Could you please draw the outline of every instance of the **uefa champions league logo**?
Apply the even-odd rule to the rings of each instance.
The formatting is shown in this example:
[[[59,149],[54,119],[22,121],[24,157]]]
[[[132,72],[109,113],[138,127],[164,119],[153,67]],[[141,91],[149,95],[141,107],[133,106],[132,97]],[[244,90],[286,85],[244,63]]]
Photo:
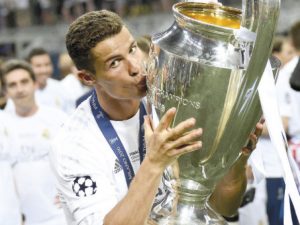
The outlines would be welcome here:
[[[76,177],[74,181],[73,182],[72,189],[76,196],[79,197],[85,197],[93,195],[97,192],[97,186],[95,181],[89,176],[83,176],[81,177]]]

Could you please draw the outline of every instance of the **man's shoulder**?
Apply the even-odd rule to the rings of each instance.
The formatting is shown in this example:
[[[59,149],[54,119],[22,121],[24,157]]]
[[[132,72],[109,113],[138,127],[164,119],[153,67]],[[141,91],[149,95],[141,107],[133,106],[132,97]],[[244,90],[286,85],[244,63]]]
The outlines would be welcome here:
[[[14,122],[11,115],[8,113],[2,110],[0,110],[0,133],[6,133],[8,128],[9,129],[11,130],[12,123]]]
[[[90,109],[89,104],[86,103],[88,102],[84,102],[81,106],[76,109],[75,112],[70,115],[61,128],[58,134],[56,135],[55,142],[58,146],[64,146],[64,148],[68,148],[69,149],[71,145],[73,149],[77,146],[81,146],[82,147],[89,144],[89,140],[94,136],[94,123],[92,115]]]
[[[82,170],[84,168],[89,168],[97,164],[96,161],[100,163],[104,155],[102,155],[104,150],[103,139],[99,133],[96,125],[90,112],[89,105],[83,103],[68,119],[62,126],[54,139],[52,143],[52,149],[50,155],[51,161],[55,168],[63,174],[67,174]]]

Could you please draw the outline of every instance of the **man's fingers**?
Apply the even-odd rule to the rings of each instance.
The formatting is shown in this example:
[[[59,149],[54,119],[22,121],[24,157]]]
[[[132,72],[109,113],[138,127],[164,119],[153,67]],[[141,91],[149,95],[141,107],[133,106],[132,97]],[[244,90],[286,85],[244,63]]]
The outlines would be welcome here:
[[[182,146],[188,145],[193,142],[197,140],[201,137],[202,133],[202,129],[200,128],[195,130],[194,130],[188,133],[183,136],[178,137],[176,140],[170,142],[169,145],[170,147],[168,148],[173,149],[180,148]]]
[[[176,108],[172,107],[174,108],[170,108],[164,115],[161,119],[158,125],[157,129],[158,131],[162,131],[170,127],[170,125],[174,117],[176,112]]]
[[[167,139],[174,140],[181,136],[185,133],[189,131],[188,130],[195,126],[196,120],[194,118],[190,118],[178,124],[176,127],[168,129]]]
[[[253,132],[252,134],[250,134],[248,142],[246,146],[242,148],[242,153],[243,151],[244,155],[250,155],[252,152],[256,147],[256,146],[258,139],[257,134],[256,136]]]
[[[264,124],[265,122],[265,118],[262,117],[259,122],[259,123]]]
[[[183,146],[181,148],[173,149],[169,152],[168,151],[168,155],[174,157],[174,156],[178,157],[182,155],[187,153],[192,152],[201,148],[202,147],[202,143],[201,141],[197,141],[197,142],[190,143],[189,145]]]
[[[255,135],[259,138],[260,137],[262,133],[265,120],[263,117],[261,120],[260,118],[260,121],[256,124],[256,128],[254,132]]]

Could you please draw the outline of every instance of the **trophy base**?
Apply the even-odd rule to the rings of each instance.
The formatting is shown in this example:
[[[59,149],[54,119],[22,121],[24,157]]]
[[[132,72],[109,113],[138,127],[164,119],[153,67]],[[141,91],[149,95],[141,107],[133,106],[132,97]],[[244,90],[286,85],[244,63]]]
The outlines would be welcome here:
[[[169,208],[162,208],[158,211],[153,210],[150,216],[151,222],[148,222],[149,225],[227,225],[227,222],[218,214],[211,209],[208,204],[203,205],[199,205],[195,202],[191,204],[186,202],[182,203],[178,202],[177,206],[173,209]]]

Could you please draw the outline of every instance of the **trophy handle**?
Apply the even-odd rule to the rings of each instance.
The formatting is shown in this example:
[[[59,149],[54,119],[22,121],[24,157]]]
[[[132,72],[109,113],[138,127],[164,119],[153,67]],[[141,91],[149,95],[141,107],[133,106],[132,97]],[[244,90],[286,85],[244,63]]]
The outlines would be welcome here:
[[[248,76],[252,79],[257,76],[258,78],[257,74],[262,74],[265,68],[268,59],[271,53],[273,39],[276,31],[276,27],[279,16],[280,10],[280,0],[243,0],[243,14],[241,23],[241,27],[247,30],[256,34],[256,38],[253,49],[251,54],[251,58],[248,67],[252,69],[248,71]]]

